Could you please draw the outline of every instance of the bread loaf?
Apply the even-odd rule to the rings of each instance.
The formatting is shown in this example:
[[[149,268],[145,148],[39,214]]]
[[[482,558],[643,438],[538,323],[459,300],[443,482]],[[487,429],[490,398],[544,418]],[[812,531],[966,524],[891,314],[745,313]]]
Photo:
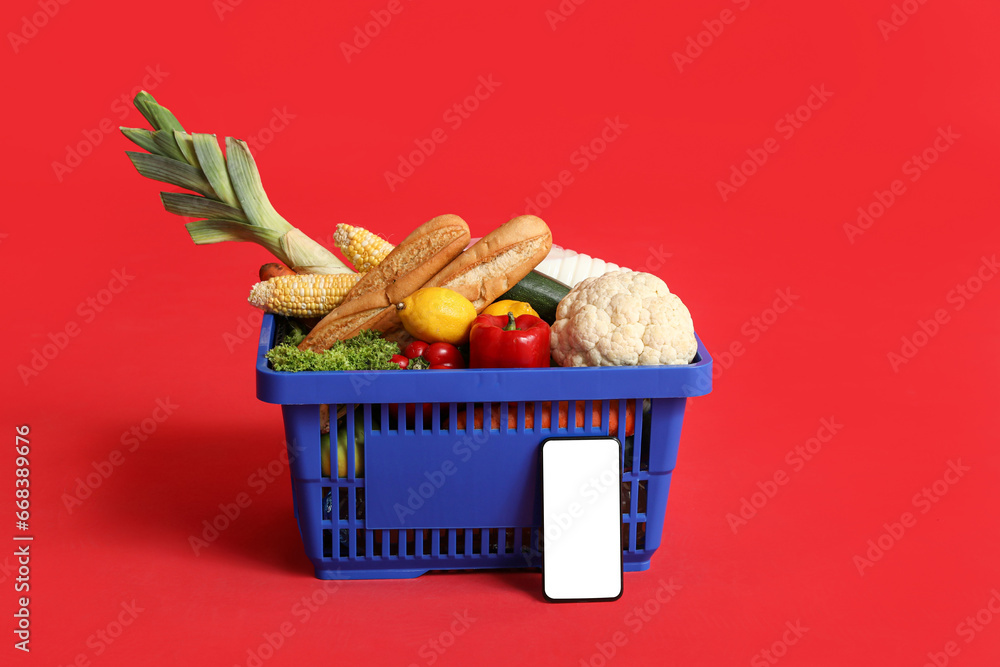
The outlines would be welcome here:
[[[373,329],[384,332],[393,331],[401,325],[394,305],[423,285],[462,252],[470,240],[469,226],[458,216],[449,214],[436,217],[418,227],[375,267],[365,274],[346,295],[342,304],[329,313],[316,325],[299,345],[300,349],[318,351],[329,349],[335,342],[355,335],[362,329]]]
[[[444,287],[457,291],[470,300],[479,312],[523,278],[546,257],[552,245],[552,234],[546,223],[536,216],[521,215],[503,224],[457,257],[429,280],[423,287]]]

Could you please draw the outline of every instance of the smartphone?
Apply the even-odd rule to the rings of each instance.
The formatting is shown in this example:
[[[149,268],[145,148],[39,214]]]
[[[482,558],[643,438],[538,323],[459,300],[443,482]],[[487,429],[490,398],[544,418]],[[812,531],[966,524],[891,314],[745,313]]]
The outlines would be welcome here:
[[[616,438],[600,437],[549,438],[541,444],[542,503],[542,562],[544,595],[548,601],[611,601],[621,597],[623,590],[623,559],[621,539],[621,444]]]

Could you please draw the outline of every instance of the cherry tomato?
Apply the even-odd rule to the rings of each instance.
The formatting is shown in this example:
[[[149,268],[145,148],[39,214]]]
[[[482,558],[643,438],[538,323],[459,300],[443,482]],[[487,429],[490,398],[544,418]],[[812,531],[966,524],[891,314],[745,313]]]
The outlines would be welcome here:
[[[393,355],[390,361],[394,363],[398,364],[401,369],[406,369],[409,363],[409,358],[401,355]]]
[[[431,344],[424,352],[423,356],[431,366],[447,364],[455,368],[465,368],[465,363],[463,357],[457,348],[453,345],[441,342]]]
[[[407,358],[412,359],[422,356],[429,346],[428,343],[421,341],[415,341],[408,344],[404,351],[404,354]]]
[[[429,366],[429,369],[459,369],[464,367],[462,366],[458,366],[452,363],[441,363],[439,364],[433,364]]]

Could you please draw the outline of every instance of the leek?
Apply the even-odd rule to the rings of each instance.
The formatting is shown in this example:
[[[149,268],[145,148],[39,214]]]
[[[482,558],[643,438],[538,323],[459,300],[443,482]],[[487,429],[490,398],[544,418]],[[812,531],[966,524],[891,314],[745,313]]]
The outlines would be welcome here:
[[[230,137],[225,140],[226,151],[224,155],[214,134],[187,133],[174,115],[143,90],[135,96],[134,104],[154,129],[120,128],[125,137],[147,152],[125,151],[135,168],[145,177],[191,191],[197,194],[161,192],[161,201],[167,211],[181,216],[201,218],[185,225],[194,244],[208,244],[229,241],[249,241],[261,245],[296,272],[324,274],[353,273],[351,269],[327,249],[285,220],[272,206],[263,188],[257,167],[246,143]]]

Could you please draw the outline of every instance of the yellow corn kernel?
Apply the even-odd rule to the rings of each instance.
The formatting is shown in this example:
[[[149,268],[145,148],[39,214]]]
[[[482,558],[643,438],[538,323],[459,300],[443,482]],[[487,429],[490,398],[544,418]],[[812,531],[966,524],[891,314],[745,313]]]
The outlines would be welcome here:
[[[337,247],[358,272],[364,273],[378,264],[394,249],[393,245],[366,229],[341,223],[336,226],[334,237],[334,242]]]
[[[360,274],[306,274],[277,276],[254,285],[248,299],[251,304],[269,313],[298,317],[323,317],[340,304],[347,293],[359,279]]]

